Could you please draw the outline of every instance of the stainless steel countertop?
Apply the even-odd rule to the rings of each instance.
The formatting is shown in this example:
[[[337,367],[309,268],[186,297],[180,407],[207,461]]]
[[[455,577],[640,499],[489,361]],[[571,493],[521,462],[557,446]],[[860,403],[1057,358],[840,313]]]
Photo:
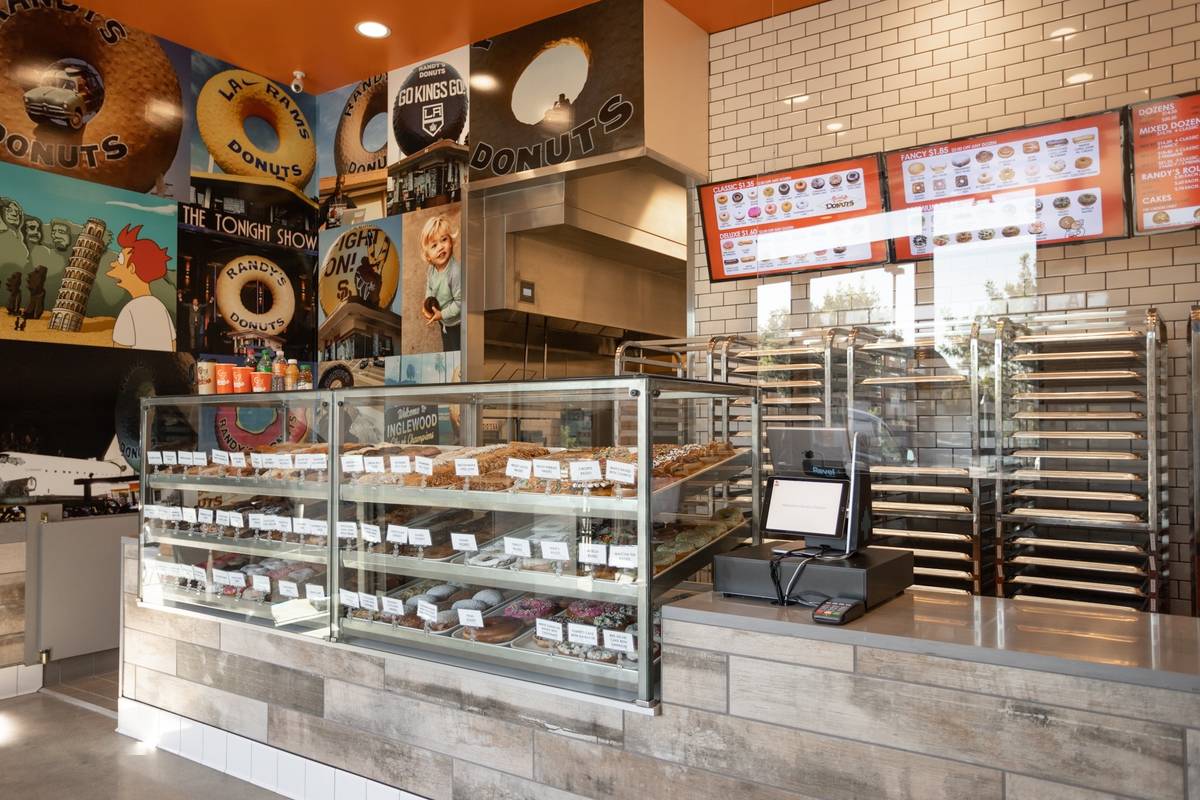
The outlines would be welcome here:
[[[841,627],[812,622],[810,609],[798,606],[780,609],[767,601],[724,597],[709,591],[663,607],[663,619],[924,654],[1200,693],[1200,619],[1096,607],[1079,607],[1029,600],[1014,600],[911,591],[871,610],[860,619]]]

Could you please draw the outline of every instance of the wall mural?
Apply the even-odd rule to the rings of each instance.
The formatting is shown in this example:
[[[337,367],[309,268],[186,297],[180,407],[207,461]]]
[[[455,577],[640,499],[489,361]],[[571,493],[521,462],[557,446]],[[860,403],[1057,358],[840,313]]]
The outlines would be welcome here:
[[[146,394],[189,393],[196,353],[232,356],[248,345],[282,347],[289,357],[312,360],[315,339],[316,181],[316,98],[69,3],[13,3],[0,18],[0,198],[0,355],[17,391],[0,398],[0,491],[9,496],[82,493],[82,488],[59,476],[128,475],[138,462],[138,399]],[[254,419],[236,430],[261,431]]]

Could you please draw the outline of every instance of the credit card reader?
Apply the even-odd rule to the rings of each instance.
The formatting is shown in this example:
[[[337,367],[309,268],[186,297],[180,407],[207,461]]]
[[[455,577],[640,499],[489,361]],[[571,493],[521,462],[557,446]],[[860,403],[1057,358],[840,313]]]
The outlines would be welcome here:
[[[812,611],[812,617],[814,622],[827,624],[842,625],[861,617],[865,612],[864,602],[856,598],[836,597],[824,601]]]

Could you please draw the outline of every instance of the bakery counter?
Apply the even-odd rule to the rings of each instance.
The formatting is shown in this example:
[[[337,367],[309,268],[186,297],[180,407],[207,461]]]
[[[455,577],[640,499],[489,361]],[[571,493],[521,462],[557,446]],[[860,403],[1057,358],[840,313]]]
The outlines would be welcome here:
[[[770,763],[771,741],[790,742],[797,752],[816,739],[841,753],[845,763],[840,790],[805,789],[812,796],[945,796],[951,786],[957,796],[1020,798],[1200,798],[1200,620],[1103,607],[911,591],[843,627],[813,623],[810,610],[701,592],[663,609],[663,717],[681,714],[716,733],[689,748],[656,741],[654,751],[719,770],[725,748],[757,752],[758,780],[782,786],[772,776],[799,768]],[[823,763],[827,775],[839,769]]]

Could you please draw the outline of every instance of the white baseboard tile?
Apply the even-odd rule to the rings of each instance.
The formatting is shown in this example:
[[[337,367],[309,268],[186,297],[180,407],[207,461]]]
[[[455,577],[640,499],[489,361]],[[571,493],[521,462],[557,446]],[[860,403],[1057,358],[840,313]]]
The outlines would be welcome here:
[[[43,666],[39,664],[34,666],[14,665],[0,668],[0,700],[37,692],[42,688],[43,676]]]
[[[326,765],[127,698],[119,698],[118,732],[293,800],[424,800],[428,799]]]

